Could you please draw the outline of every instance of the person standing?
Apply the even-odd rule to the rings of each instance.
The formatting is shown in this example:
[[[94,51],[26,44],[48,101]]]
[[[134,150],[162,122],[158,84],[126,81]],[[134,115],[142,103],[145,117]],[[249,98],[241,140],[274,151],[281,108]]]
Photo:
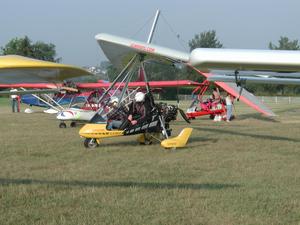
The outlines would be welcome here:
[[[19,101],[18,102],[19,96],[15,94],[11,94],[10,97],[11,97],[12,111],[13,112],[20,112]],[[17,89],[11,88],[10,92],[12,92],[12,93],[17,91]]]
[[[227,109],[226,120],[228,122],[230,122],[232,115],[232,110],[234,98],[231,94],[227,93],[227,95],[225,99],[226,103],[226,111]]]

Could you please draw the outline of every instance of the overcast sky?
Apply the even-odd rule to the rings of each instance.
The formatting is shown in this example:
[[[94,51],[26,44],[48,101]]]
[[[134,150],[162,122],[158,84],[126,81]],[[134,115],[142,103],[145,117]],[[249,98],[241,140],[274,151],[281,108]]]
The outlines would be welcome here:
[[[28,36],[33,41],[41,41],[56,44],[57,57],[62,57],[62,62],[79,66],[86,66],[99,65],[101,61],[107,60],[93,37],[99,33],[107,33],[140,40],[146,41],[157,8],[161,10],[161,16],[152,42],[156,44],[188,52],[188,41],[192,39],[195,34],[212,29],[216,30],[218,38],[226,48],[241,48],[266,49],[270,41],[277,44],[280,36],[286,36],[292,39],[300,39],[300,0],[294,0],[183,0],[143,0],[112,0],[108,1],[96,0],[53,0],[49,1],[43,0],[0,0],[1,10],[0,17],[1,25],[0,46],[4,46],[11,38]],[[179,40],[175,35],[179,35]]]

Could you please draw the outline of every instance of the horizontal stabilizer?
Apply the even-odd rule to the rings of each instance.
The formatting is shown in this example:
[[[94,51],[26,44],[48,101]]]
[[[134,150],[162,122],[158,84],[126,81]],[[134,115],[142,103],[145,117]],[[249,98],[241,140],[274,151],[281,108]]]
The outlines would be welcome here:
[[[180,147],[185,147],[188,140],[191,134],[193,129],[191,128],[184,128],[177,137],[166,139],[161,142],[161,146],[167,149],[179,148]]]

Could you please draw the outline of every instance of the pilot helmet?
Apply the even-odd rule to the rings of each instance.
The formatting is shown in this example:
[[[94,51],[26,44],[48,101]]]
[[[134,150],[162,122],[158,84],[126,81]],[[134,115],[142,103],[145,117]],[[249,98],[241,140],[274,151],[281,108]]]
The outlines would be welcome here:
[[[114,103],[118,103],[119,101],[118,97],[114,96],[112,98],[111,96],[110,103],[113,104]]]
[[[143,102],[145,99],[145,94],[142,92],[137,92],[135,96],[135,101],[138,102]]]

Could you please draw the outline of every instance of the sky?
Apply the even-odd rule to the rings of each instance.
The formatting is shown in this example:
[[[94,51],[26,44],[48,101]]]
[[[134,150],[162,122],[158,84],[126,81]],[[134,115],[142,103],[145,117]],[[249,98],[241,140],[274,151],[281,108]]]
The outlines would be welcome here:
[[[300,39],[300,0],[294,0],[181,0],[118,0],[105,1],[101,0],[88,0],[82,1],[74,0],[0,0],[1,9],[0,18],[0,46],[5,46],[12,38],[28,36],[33,42],[40,41],[47,43],[53,43],[56,47],[57,57],[62,57],[62,63],[71,64],[79,66],[95,66],[100,65],[101,61],[107,60],[94,38],[97,33],[107,33],[146,42],[156,10],[160,9],[161,13],[152,43],[166,47],[188,52],[188,41],[201,32],[211,30],[216,30],[217,36],[221,43],[227,48],[254,49],[267,49],[270,41],[277,44],[281,36],[286,36],[293,40]]]

